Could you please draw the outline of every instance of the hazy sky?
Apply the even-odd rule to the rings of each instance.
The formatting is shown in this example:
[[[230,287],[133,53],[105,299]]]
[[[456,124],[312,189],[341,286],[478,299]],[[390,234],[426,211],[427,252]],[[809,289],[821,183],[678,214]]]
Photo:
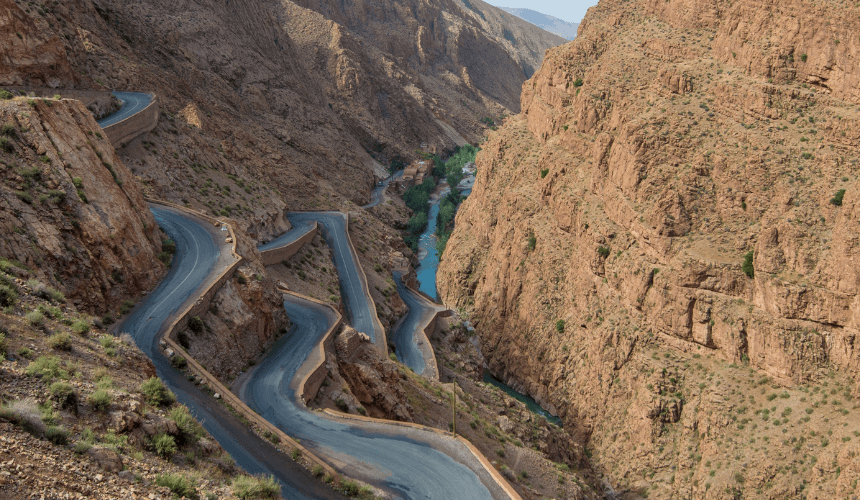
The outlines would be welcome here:
[[[584,16],[588,8],[597,4],[597,0],[484,0],[490,4],[498,7],[521,8],[525,8],[533,10],[562,19],[569,22],[579,23]]]

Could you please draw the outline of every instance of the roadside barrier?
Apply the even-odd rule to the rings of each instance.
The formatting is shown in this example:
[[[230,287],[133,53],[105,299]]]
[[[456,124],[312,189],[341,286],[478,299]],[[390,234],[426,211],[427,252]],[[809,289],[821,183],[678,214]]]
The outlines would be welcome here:
[[[318,233],[319,228],[318,223],[314,221],[312,228],[297,240],[285,246],[271,249],[260,252],[264,265],[269,266],[283,261],[288,259],[294,255],[307,243],[313,240]]]
[[[154,94],[148,94],[153,97],[148,106],[139,112],[120,121],[103,128],[104,131],[114,148],[118,148],[122,145],[143,134],[152,130],[157,126],[159,113],[159,106],[157,98]]]

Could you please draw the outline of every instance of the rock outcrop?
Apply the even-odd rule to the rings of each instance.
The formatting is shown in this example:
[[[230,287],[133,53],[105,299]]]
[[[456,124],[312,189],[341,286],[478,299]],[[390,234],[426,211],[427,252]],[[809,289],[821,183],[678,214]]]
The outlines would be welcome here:
[[[825,375],[839,373],[838,404],[856,407],[860,350],[856,347],[859,280],[853,265],[857,227],[857,65],[856,8],[838,3],[664,0],[655,1],[603,1],[589,11],[574,42],[549,51],[539,72],[523,86],[521,113],[490,138],[478,158],[478,180],[459,214],[439,270],[439,290],[446,303],[468,309],[473,315],[492,372],[561,416],[587,446],[595,449],[595,463],[612,481],[638,491],[645,484],[638,479],[672,463],[682,471],[652,481],[655,496],[715,497],[722,492],[793,491],[805,480],[822,489],[813,495],[850,496],[851,488],[840,477],[809,466],[810,455],[822,461],[853,453],[851,421],[818,416],[814,407],[791,403],[776,424],[749,423],[746,410],[765,420],[779,408],[758,400],[767,394],[807,401],[806,390],[826,387]],[[828,430],[842,440],[798,455],[790,447]],[[806,460],[795,477],[769,479],[783,461]],[[676,436],[686,446],[670,451],[666,435]],[[796,436],[786,442],[776,426],[784,424]],[[789,418],[793,407],[818,420]],[[746,445],[733,437],[746,426]],[[711,470],[718,460],[731,474]],[[740,381],[731,370],[747,373]]]
[[[0,228],[4,235],[0,244],[0,256],[18,261],[33,270],[33,277],[65,293],[80,309],[102,314],[117,307],[125,300],[133,300],[154,286],[166,270],[157,258],[162,242],[156,223],[143,198],[140,188],[99,129],[91,114],[79,101],[44,99],[0,101],[0,143],[0,174],[3,180],[0,190]]]

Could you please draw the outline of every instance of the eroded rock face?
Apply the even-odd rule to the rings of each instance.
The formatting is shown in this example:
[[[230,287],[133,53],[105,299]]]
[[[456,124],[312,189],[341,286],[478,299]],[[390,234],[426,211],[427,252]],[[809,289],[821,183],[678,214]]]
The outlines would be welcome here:
[[[17,260],[33,270],[37,279],[63,292],[81,309],[96,313],[104,313],[117,307],[123,300],[134,299],[153,287],[166,270],[156,257],[162,248],[157,226],[132,175],[116,155],[112,145],[103,137],[91,114],[78,100],[29,100],[0,101],[0,126],[6,127],[3,136],[7,146],[0,153],[2,184],[0,188],[0,230],[5,235],[0,242],[0,257]]]
[[[257,359],[276,338],[287,329],[289,323],[282,305],[280,294],[274,290],[274,283],[270,280],[257,280],[253,272],[246,267],[238,270],[235,278],[229,281],[216,293],[208,313],[202,317],[204,328],[199,331],[187,330],[186,336],[191,356],[205,365],[208,371],[223,381],[230,381],[252,361]]]
[[[25,85],[58,88],[74,88],[79,81],[67,57],[66,50],[67,42],[50,28],[48,22],[44,17],[31,15],[12,0],[1,0],[0,5],[0,46],[4,47],[3,53],[0,57],[0,85],[20,86]]]
[[[403,421],[412,421],[411,408],[406,400],[406,392],[399,383],[405,376],[400,371],[395,363],[387,359],[381,359],[366,334],[347,326],[335,339],[339,373],[347,382],[353,395],[364,407],[370,416]]]
[[[857,78],[856,38],[850,6],[784,3],[664,1],[605,1],[589,11],[574,42],[548,52],[541,70],[523,86],[522,113],[489,139],[478,158],[478,178],[472,194],[460,211],[439,270],[438,287],[446,303],[467,308],[473,315],[491,372],[560,414],[582,441],[598,447],[600,466],[630,486],[641,471],[685,454],[665,456],[665,433],[675,428],[708,458],[735,449],[727,444],[739,409],[761,407],[739,401],[737,393],[716,388],[695,367],[699,356],[709,356],[800,391],[832,370],[849,376],[845,397],[857,398],[860,349],[856,346],[859,280],[853,264],[857,227],[856,140],[858,132],[855,88],[843,84]],[[782,452],[764,447],[736,463],[753,460],[758,476],[775,469]],[[833,61],[827,87],[812,72],[813,54],[828,53]],[[664,493],[704,495],[704,473],[697,484],[680,480]],[[837,477],[803,472],[837,496],[848,493]],[[753,251],[753,278],[741,268],[748,251]],[[756,385],[746,381],[732,389],[751,396]],[[694,475],[708,472],[695,462],[687,465]],[[792,68],[792,79],[777,75],[777,68]],[[640,461],[617,463],[636,450]],[[777,41],[760,51],[766,33]],[[846,190],[842,201],[830,201],[841,188]],[[751,491],[750,483],[725,487]],[[794,488],[787,479],[779,491]]]

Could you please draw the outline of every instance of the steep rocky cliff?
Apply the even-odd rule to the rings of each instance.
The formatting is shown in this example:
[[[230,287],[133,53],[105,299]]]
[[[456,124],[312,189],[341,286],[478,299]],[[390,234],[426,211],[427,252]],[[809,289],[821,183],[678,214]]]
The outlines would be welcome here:
[[[859,277],[854,266],[857,233],[858,49],[856,6],[838,3],[670,0],[608,1],[590,9],[574,42],[549,51],[540,71],[523,86],[521,113],[490,138],[478,158],[478,181],[460,212],[439,271],[439,290],[447,303],[469,309],[480,331],[491,371],[561,415],[594,453],[595,464],[613,484],[635,495],[714,497],[725,495],[822,498],[851,496],[857,484],[845,478],[845,467],[857,453],[857,381],[860,353],[856,345]]]
[[[64,292],[79,308],[95,313],[104,313],[152,288],[165,270],[157,257],[162,244],[154,218],[147,208],[139,187],[98,127],[89,111],[79,101],[43,99],[0,101],[0,230],[4,234],[0,244],[0,256],[17,261],[35,270],[33,277]]]

